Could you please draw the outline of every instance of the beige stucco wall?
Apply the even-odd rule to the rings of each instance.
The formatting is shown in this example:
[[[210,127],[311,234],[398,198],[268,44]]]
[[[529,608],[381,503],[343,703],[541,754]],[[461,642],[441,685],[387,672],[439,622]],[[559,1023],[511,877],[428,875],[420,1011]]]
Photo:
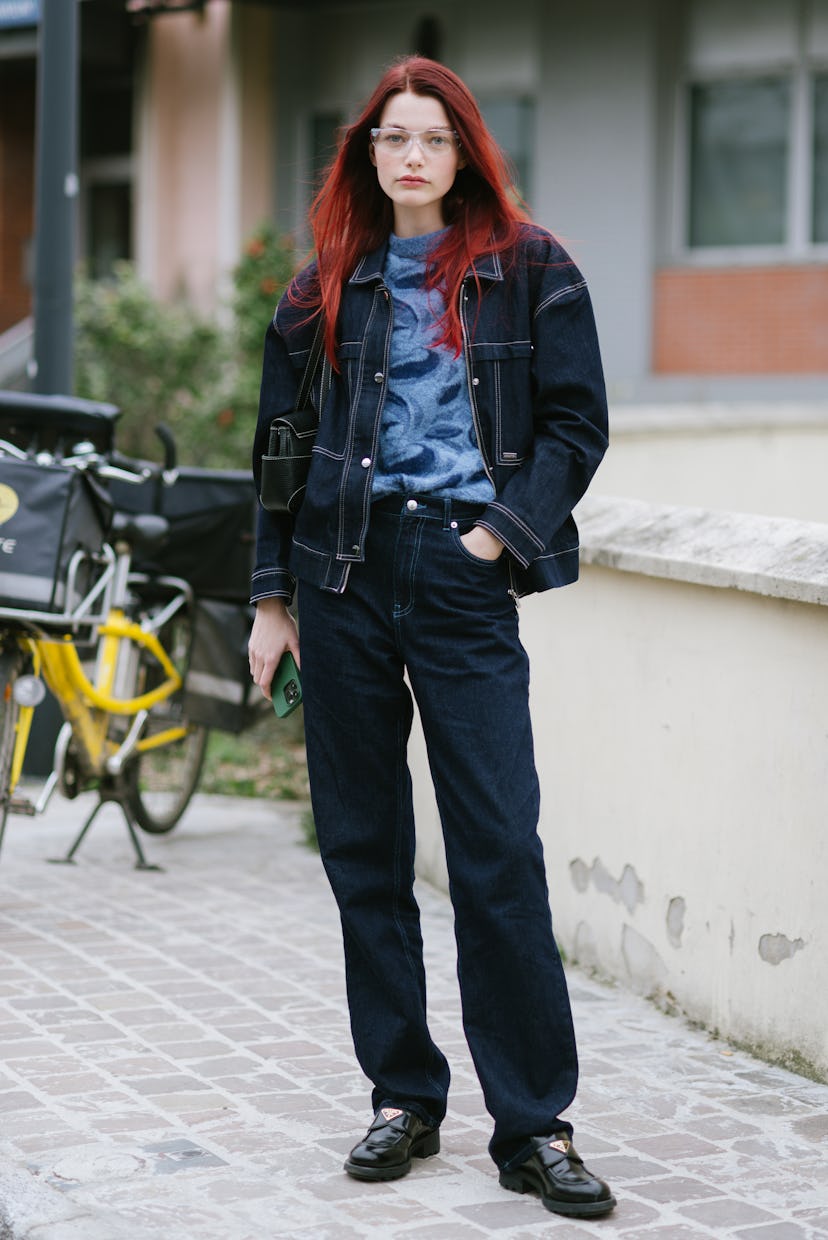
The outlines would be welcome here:
[[[270,8],[236,4],[234,11],[234,60],[239,69],[240,130],[239,137],[241,187],[239,213],[240,236],[243,241],[255,228],[272,216],[275,151],[274,57],[273,52],[275,14]]]
[[[533,701],[538,727],[538,760],[545,790],[541,830],[547,848],[557,930],[570,956],[663,1001],[670,996],[691,1017],[765,1053],[801,1055],[828,1074],[828,920],[820,877],[828,860],[825,827],[828,760],[824,690],[828,671],[828,617],[824,608],[587,567],[580,587],[525,605],[522,632],[534,661]]]
[[[243,240],[257,224],[271,215],[274,148],[272,137],[272,45],[274,16],[271,10],[231,4],[230,0],[212,0],[202,13],[171,14],[149,23],[138,110],[137,262],[141,274],[161,297],[187,296],[199,310],[210,311],[221,301],[228,273],[238,260]]]
[[[591,494],[627,496],[650,501],[828,522],[828,487],[825,480],[828,457],[828,399],[821,402],[737,402],[612,408],[610,447],[592,485]]]
[[[142,208],[139,214],[138,258],[142,273],[162,297],[187,294],[197,307],[213,306],[217,276],[217,250],[220,123],[222,60],[228,48],[230,4],[225,0],[207,5],[203,17],[191,12],[154,21],[149,28],[139,164]]]
[[[828,1077],[828,910],[822,889],[828,856],[828,716],[825,703],[828,661],[828,533],[825,526],[700,513],[615,502],[630,515],[616,540],[596,537],[585,519],[588,548],[579,584],[522,601],[520,630],[532,664],[531,697],[542,798],[541,823],[557,937],[569,958],[648,995],[761,1054]],[[445,885],[445,863],[421,735],[413,745],[420,873]],[[711,567],[721,520],[720,564],[733,559],[732,572]],[[639,523],[642,572],[633,571],[637,550],[633,522]],[[612,525],[613,502],[598,501],[605,524]],[[788,579],[775,578],[766,566],[774,559]],[[587,562],[596,556],[615,568]]]

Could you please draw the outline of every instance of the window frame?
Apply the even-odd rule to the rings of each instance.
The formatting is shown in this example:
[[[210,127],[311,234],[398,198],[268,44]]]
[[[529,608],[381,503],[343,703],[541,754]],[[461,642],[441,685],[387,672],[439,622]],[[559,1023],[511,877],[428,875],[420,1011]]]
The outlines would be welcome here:
[[[81,161],[79,171],[78,217],[77,226],[78,255],[81,261],[89,265],[94,253],[91,234],[92,194],[95,188],[109,186],[126,186],[130,199],[130,213],[128,247],[128,252],[123,261],[136,262],[136,239],[138,223],[136,215],[136,160],[134,154],[130,154],[90,158]]]
[[[533,200],[537,181],[538,155],[537,133],[538,121],[538,101],[535,92],[522,88],[513,90],[501,89],[488,91],[484,88],[479,89],[476,95],[481,112],[487,125],[491,129],[486,113],[499,106],[513,105],[527,114],[522,119],[526,127],[525,151],[521,157],[516,156],[508,146],[493,133],[516,175],[516,187],[523,201],[530,204]],[[521,158],[524,164],[523,175],[526,184],[521,184]]]
[[[685,66],[676,83],[675,118],[675,203],[672,250],[676,261],[690,267],[778,265],[828,261],[828,242],[812,241],[814,165],[814,81],[828,72],[828,55],[809,53],[800,40],[800,50],[795,60],[758,60],[753,64],[704,70]],[[790,109],[786,187],[785,236],[782,242],[770,244],[696,246],[690,245],[691,175],[692,150],[691,127],[691,95],[693,87],[706,84],[756,80],[765,77],[785,78],[790,86]]]

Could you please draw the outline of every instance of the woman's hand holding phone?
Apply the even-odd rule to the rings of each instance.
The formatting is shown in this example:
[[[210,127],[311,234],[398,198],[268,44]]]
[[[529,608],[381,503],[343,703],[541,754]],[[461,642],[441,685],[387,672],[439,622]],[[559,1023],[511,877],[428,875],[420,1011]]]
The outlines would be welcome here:
[[[259,600],[256,606],[256,613],[248,645],[249,665],[252,678],[267,699],[271,699],[273,684],[277,669],[284,655],[288,652],[293,656],[297,670],[300,664],[298,631],[294,620],[288,611],[284,598],[273,597]]]

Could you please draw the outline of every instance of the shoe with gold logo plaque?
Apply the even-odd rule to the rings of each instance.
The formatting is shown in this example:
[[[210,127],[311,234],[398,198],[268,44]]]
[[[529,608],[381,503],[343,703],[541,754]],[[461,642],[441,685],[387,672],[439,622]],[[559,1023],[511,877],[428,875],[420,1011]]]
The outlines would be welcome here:
[[[400,1178],[410,1172],[413,1158],[424,1158],[438,1153],[440,1148],[439,1128],[429,1125],[413,1112],[392,1106],[384,1106],[379,1109],[363,1140],[354,1147],[344,1165],[346,1172],[355,1178],[367,1180],[390,1180]]]
[[[593,1217],[608,1213],[614,1208],[616,1201],[608,1185],[588,1171],[566,1133],[562,1132],[543,1137],[533,1137],[530,1141],[535,1150],[529,1158],[512,1168],[507,1167],[500,1171],[499,1182],[505,1188],[521,1193],[537,1193],[548,1211],[572,1216]]]

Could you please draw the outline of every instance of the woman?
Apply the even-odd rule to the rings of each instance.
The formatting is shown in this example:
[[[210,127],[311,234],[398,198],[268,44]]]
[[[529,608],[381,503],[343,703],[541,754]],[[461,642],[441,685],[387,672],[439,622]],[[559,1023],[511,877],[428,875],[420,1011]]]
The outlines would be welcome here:
[[[374,1121],[344,1165],[350,1176],[371,1181],[399,1178],[419,1159],[438,1152],[450,1067],[428,1032],[419,909],[413,895],[414,825],[406,746],[412,719],[411,685],[420,712],[441,817],[455,918],[464,1029],[495,1128],[489,1148],[505,1188],[537,1192],[550,1211],[585,1217],[606,1213],[616,1204],[607,1185],[586,1170],[571,1144],[572,1126],[560,1117],[576,1094],[577,1060],[566,984],[552,930],[542,850],[537,831],[539,801],[528,706],[528,662],[518,638],[517,596],[575,580],[578,535],[571,516],[606,448],[606,401],[593,317],[583,278],[559,244],[521,211],[503,160],[466,85],[445,67],[417,56],[391,66],[347,134],[311,213],[317,260],[295,277],[267,333],[254,467],[257,483],[270,420],[291,410],[321,312],[333,382],[315,378],[314,400],[326,390],[305,498],[294,523],[261,510],[252,600],[258,608],[249,646],[252,677],[266,695],[281,654],[301,651],[308,764],[317,838],[342,919],[350,1019],[357,1058],[373,1086]],[[299,579],[299,636],[286,608]]]

